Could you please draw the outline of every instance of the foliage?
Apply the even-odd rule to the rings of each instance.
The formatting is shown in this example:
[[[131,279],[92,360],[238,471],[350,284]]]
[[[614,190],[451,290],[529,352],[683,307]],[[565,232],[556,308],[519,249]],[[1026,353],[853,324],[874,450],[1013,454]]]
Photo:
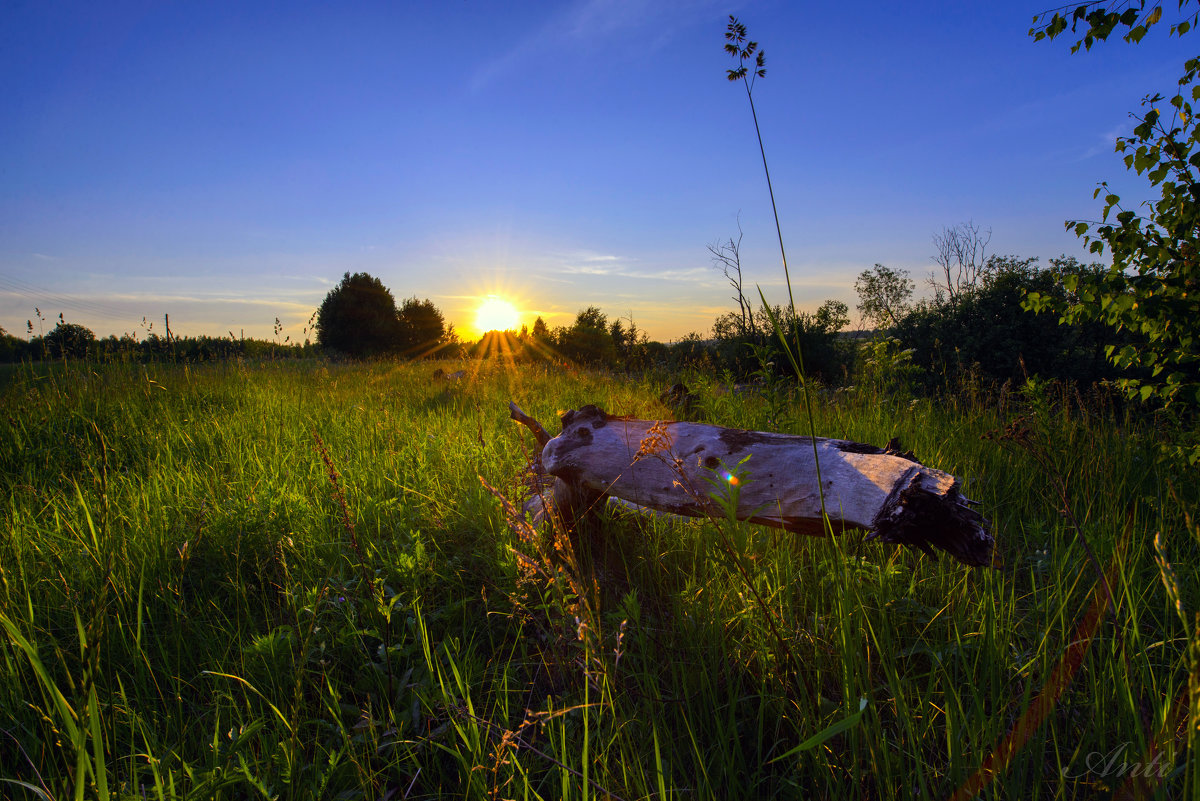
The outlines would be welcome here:
[[[1034,27],[1028,32],[1037,41],[1055,38],[1063,33],[1069,26],[1074,34],[1081,21],[1087,26],[1083,34],[1071,47],[1072,54],[1082,48],[1089,51],[1097,41],[1105,41],[1119,26],[1127,30],[1122,37],[1126,42],[1137,43],[1148,33],[1149,29],[1162,21],[1162,7],[1156,3],[1149,12],[1145,11],[1145,0],[1127,0],[1107,6],[1098,0],[1090,2],[1068,5],[1039,14],[1033,18]],[[1200,16],[1199,12],[1182,18],[1171,26],[1171,34],[1181,36],[1194,28]],[[1178,7],[1181,12],[1185,6],[1195,4],[1193,0],[1179,0]]]
[[[827,300],[813,312],[798,312],[793,315],[789,310],[776,306],[769,311],[761,306],[753,312],[754,327],[741,325],[740,313],[730,312],[720,316],[713,323],[713,357],[719,368],[740,379],[747,378],[762,370],[767,363],[776,375],[795,374],[786,354],[781,352],[779,338],[768,334],[773,330],[772,315],[780,325],[780,330],[791,348],[796,347],[810,376],[828,383],[838,383],[845,377],[854,358],[853,350],[842,341],[839,332],[849,324],[848,307],[843,301]]]
[[[914,283],[908,276],[908,271],[901,269],[893,269],[877,263],[871,270],[864,270],[855,281],[855,290],[859,297],[857,308],[864,321],[877,329],[887,328],[896,324],[910,310]]]
[[[980,285],[956,295],[953,303],[947,298],[922,301],[890,331],[913,353],[913,363],[927,372],[929,379],[939,377],[952,387],[960,376],[970,371],[988,380],[1021,382],[1030,374],[1091,383],[1109,376],[1103,356],[1105,333],[1099,325],[1081,325],[1066,329],[1059,327],[1056,317],[1022,308],[1022,299],[1031,291],[1066,300],[1069,294],[1063,287],[1065,276],[1087,274],[1100,268],[1096,265],[1081,266],[1075,259],[1054,259],[1049,268],[1041,268],[1036,258],[1000,257],[991,256]]]
[[[1066,325],[1096,320],[1134,341],[1110,343],[1105,352],[1113,364],[1129,372],[1119,382],[1130,397],[1200,411],[1200,243],[1200,133],[1191,104],[1200,97],[1200,85],[1196,81],[1200,59],[1186,61],[1176,91],[1166,103],[1159,93],[1146,98],[1132,135],[1117,138],[1116,151],[1124,154],[1125,167],[1145,176],[1162,198],[1145,204],[1143,213],[1122,207],[1120,197],[1101,184],[1094,196],[1105,195],[1101,222],[1072,221],[1065,223],[1099,255],[1107,248],[1113,262],[1103,273],[1066,276],[1065,285],[1072,294],[1070,301],[1057,303],[1041,294],[1029,297],[1030,307],[1057,311]],[[1112,7],[1091,3],[1035,18],[1034,39],[1052,39],[1082,23],[1087,27],[1071,50],[1088,49],[1123,28],[1125,41],[1136,43],[1163,18],[1161,5],[1146,12],[1144,0]],[[1198,13],[1183,14],[1170,33],[1181,36],[1194,28]],[[1180,11],[1194,2],[1180,0]],[[1199,445],[1192,456],[1200,461]]]
[[[617,356],[617,349],[608,327],[607,317],[598,307],[590,306],[578,312],[573,325],[560,331],[557,344],[558,351],[564,357],[576,363],[596,365],[615,364]]]
[[[399,346],[405,355],[419,357],[433,354],[446,342],[448,333],[442,312],[428,299],[419,300],[414,296],[404,301],[398,313]]]
[[[814,377],[827,383],[839,383],[845,380],[853,359],[853,350],[845,345],[839,337],[839,332],[849,324],[848,305],[839,300],[825,300],[814,313],[797,312],[793,315],[785,315],[782,310],[776,310],[776,320],[781,321],[783,332],[788,342],[795,344],[808,376]]]
[[[697,332],[690,332],[667,346],[668,363],[674,368],[683,368],[698,369],[710,374],[716,367],[717,359],[713,348]]]
[[[923,371],[913,363],[914,348],[904,348],[900,341],[893,337],[876,337],[860,346],[858,365],[860,383],[884,395],[905,391],[910,389],[915,378]]]
[[[87,356],[91,346],[96,340],[94,333],[89,329],[81,325],[65,322],[60,315],[59,321],[55,328],[43,338],[43,343],[47,353],[50,357],[65,358],[83,358]]]
[[[0,335],[0,362],[8,362],[21,361],[31,355],[31,346],[29,342],[5,332]]]
[[[391,292],[378,279],[366,273],[346,273],[341,282],[327,294],[318,311],[316,324],[318,344],[325,348],[356,357],[376,356],[394,351],[401,342],[400,329],[395,302]]]
[[[649,340],[647,334],[639,329],[631,316],[627,327],[622,319],[614,319],[609,326],[609,332],[614,344],[617,363],[628,373],[644,370],[650,366],[648,351]]]

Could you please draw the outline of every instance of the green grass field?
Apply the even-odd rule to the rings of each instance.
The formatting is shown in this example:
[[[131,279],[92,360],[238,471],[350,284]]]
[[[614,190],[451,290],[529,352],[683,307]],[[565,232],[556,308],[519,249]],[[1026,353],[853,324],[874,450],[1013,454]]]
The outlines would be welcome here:
[[[613,511],[588,531],[515,534],[482,479],[517,501],[533,438],[507,418],[510,399],[556,432],[556,412],[593,402],[614,413],[669,419],[657,399],[668,377],[639,380],[493,364],[455,384],[431,379],[437,363],[350,365],[295,361],[196,366],[75,364],[10,370],[0,391],[0,480],[5,500],[0,550],[0,797],[23,798],[401,799],[406,798],[957,798],[1200,797],[1194,748],[1200,708],[1200,539],[1196,476],[1158,456],[1160,433],[1101,399],[1053,386],[999,394],[971,390],[937,401],[862,389],[819,394],[816,433],[880,444],[897,435],[926,464],[958,475],[993,523],[1002,566],[983,570],[867,542],[857,532],[825,541],[727,521],[670,522]],[[804,432],[796,398],[734,396],[698,374],[689,376],[711,423]],[[1026,427],[1008,439],[992,437],[1021,415]]]

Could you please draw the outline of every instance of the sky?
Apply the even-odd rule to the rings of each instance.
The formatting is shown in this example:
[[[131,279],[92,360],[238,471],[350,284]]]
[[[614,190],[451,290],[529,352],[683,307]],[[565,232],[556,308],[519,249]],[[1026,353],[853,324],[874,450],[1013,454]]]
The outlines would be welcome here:
[[[525,324],[567,325],[589,304],[664,341],[710,330],[714,318],[736,306],[706,247],[739,235],[747,294],[787,302],[774,219],[746,91],[726,79],[725,26],[735,13],[766,52],[767,74],[753,89],[797,306],[808,310],[831,298],[855,307],[854,278],[876,263],[907,270],[920,284],[933,268],[933,235],[967,220],[992,233],[990,252],[1040,258],[1087,254],[1063,221],[1097,218],[1103,208],[1092,192],[1104,180],[1131,205],[1150,194],[1144,180],[1128,174],[1112,147],[1147,94],[1171,90],[1194,43],[1157,28],[1137,47],[1115,41],[1072,56],[1067,37],[1036,44],[1027,32],[1047,2],[860,2],[847,5],[790,1],[614,0],[305,3],[6,0],[0,6],[0,327],[17,336],[51,330],[59,314],[102,335],[160,333],[167,314],[173,334],[273,337],[276,318],[291,341],[302,341],[318,304],[346,272],[369,272],[397,298],[429,298],[464,337],[472,338],[474,311],[489,294],[511,299]]]

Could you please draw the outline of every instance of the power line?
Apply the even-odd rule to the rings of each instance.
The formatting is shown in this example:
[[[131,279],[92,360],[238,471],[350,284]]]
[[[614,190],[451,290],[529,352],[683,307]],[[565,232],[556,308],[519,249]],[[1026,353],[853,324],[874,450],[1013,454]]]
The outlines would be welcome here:
[[[127,316],[129,312],[127,308],[119,309],[116,305],[72,295],[59,294],[34,285],[11,276],[0,275],[0,290],[5,290],[22,297],[38,308],[47,307],[61,308],[73,312],[96,315],[107,318],[118,318]]]

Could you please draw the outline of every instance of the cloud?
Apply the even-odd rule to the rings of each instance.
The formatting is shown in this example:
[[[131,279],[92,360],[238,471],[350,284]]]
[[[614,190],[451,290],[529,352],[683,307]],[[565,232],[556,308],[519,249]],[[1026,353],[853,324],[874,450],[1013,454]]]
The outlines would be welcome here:
[[[709,267],[672,268],[641,264],[636,258],[585,250],[553,255],[549,264],[542,267],[542,273],[548,280],[555,280],[552,276],[588,276],[611,277],[651,281],[686,282],[702,286],[715,286],[721,283],[720,276]]]
[[[623,265],[637,260],[610,254],[599,253],[592,251],[576,251],[570,253],[553,255],[552,259],[557,263],[548,268],[552,271],[562,274],[575,275],[623,275]]]
[[[633,36],[642,55],[660,48],[679,30],[697,22],[708,21],[721,6],[714,0],[577,0],[562,7],[541,25],[507,50],[480,66],[470,78],[469,87],[472,92],[479,92],[510,74],[520,72],[527,62],[545,58],[548,54],[594,47],[617,35]]]
[[[1126,123],[1114,127],[1110,130],[1099,135],[1095,144],[1090,147],[1077,157],[1076,161],[1083,161],[1101,154],[1113,153],[1117,136],[1128,135],[1129,127]]]
[[[277,277],[282,279],[306,282],[316,282],[323,286],[331,286],[334,282],[330,279],[321,276],[303,275],[294,275],[282,274]]]

